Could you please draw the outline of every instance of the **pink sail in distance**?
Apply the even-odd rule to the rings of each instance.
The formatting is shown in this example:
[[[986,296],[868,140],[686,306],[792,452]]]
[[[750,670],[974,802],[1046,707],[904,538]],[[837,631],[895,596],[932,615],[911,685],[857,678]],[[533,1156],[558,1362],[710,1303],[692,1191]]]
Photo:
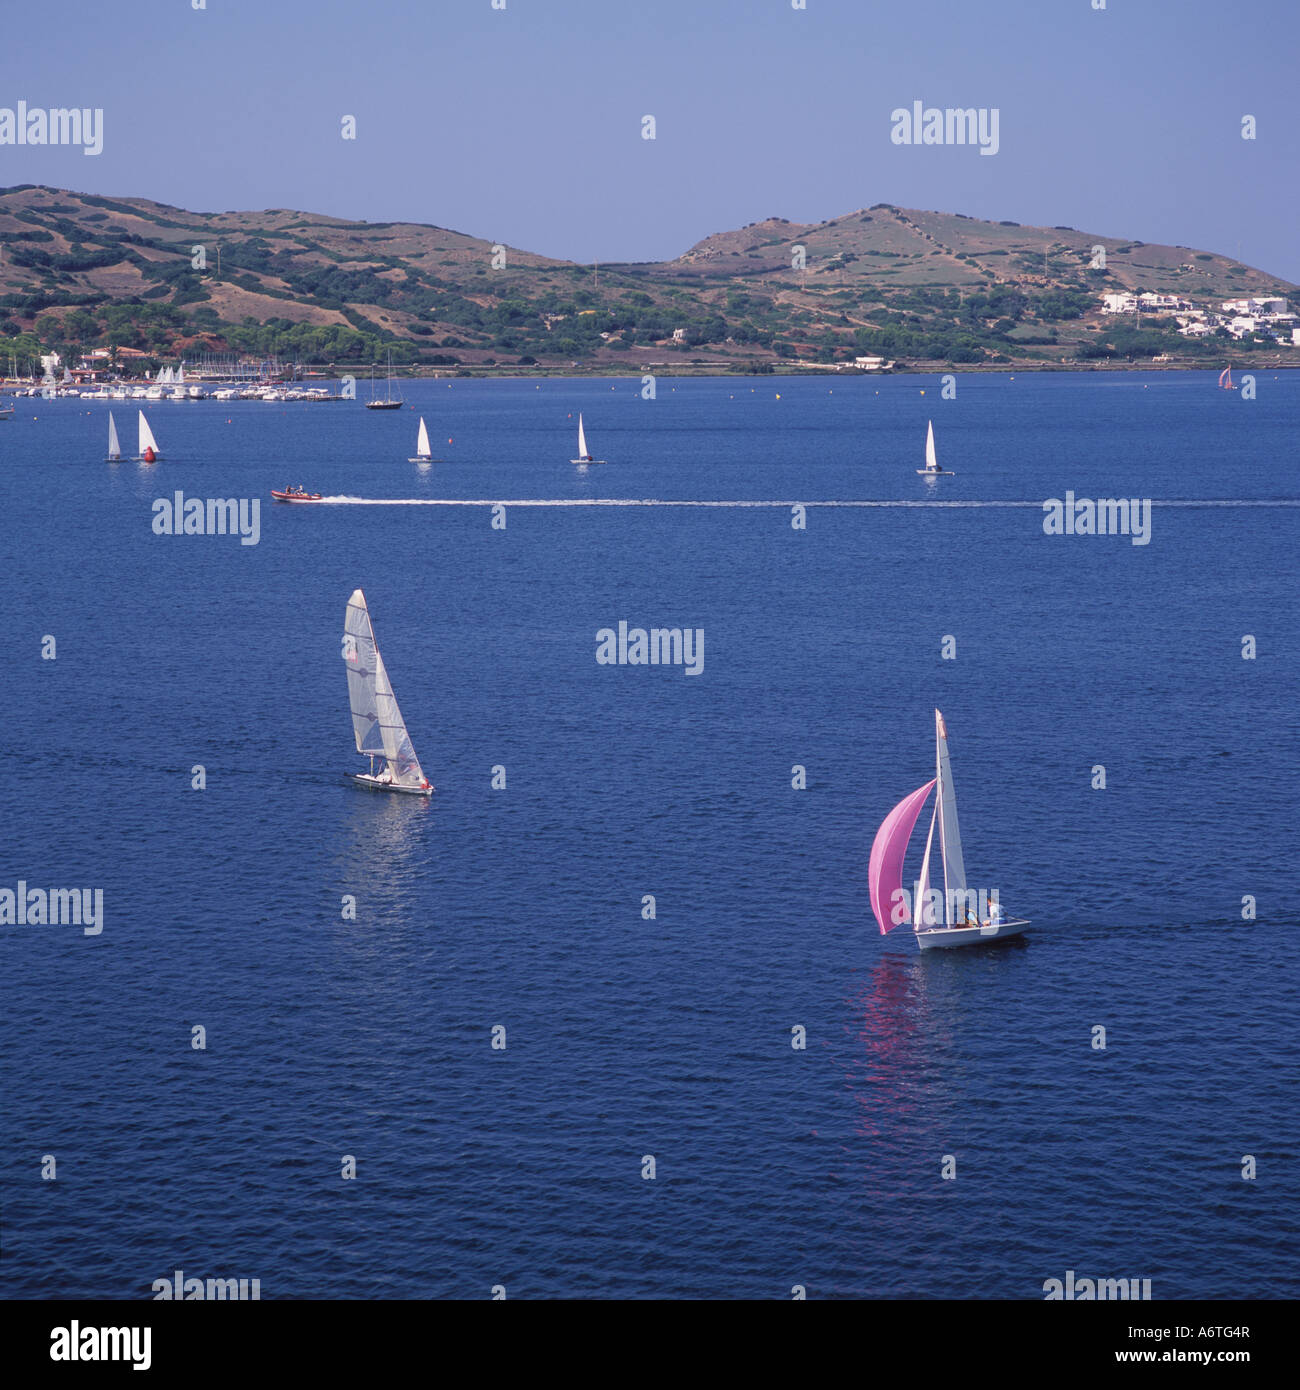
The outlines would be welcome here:
[[[874,839],[869,862],[869,891],[871,906],[883,935],[899,924],[889,920],[895,892],[902,887],[902,868],[907,845],[924,802],[936,783],[931,780],[898,803],[881,824]]]

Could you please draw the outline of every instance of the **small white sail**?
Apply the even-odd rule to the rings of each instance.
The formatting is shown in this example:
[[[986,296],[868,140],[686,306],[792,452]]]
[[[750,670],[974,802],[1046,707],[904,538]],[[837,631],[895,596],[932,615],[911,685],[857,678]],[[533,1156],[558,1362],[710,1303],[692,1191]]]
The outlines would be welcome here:
[[[916,897],[914,905],[913,921],[914,929],[918,930],[923,926],[936,926],[934,921],[925,922],[925,905],[929,884],[929,864],[935,828],[939,810],[939,801],[937,797],[927,837],[920,878],[916,886]]]
[[[938,471],[937,459],[932,421],[928,423],[925,458],[927,470]]]
[[[582,414],[580,412],[578,431],[578,459],[587,459],[589,455],[584,431]]]
[[[143,411],[139,411],[139,427],[138,432],[139,454],[142,458],[148,449],[152,449],[157,456],[159,453],[158,445]]]
[[[179,385],[184,384],[185,378],[184,376],[183,363],[177,367],[173,383]]]
[[[966,892],[966,881],[953,784],[948,752],[946,726],[941,713],[936,709],[937,766],[939,827],[945,890],[945,925],[952,925],[953,894]]]
[[[112,413],[110,410],[108,420],[109,432],[108,457],[109,461],[119,461],[121,456],[119,439]]]
[[[426,786],[423,771],[415,754],[377,646],[363,591],[357,588],[349,599],[345,615],[345,640],[343,654],[347,669],[350,703],[357,749],[360,753],[384,756],[394,783],[411,789]]]
[[[428,459],[432,457],[430,442],[425,420],[421,417],[419,423],[417,446],[417,457],[424,459]]]

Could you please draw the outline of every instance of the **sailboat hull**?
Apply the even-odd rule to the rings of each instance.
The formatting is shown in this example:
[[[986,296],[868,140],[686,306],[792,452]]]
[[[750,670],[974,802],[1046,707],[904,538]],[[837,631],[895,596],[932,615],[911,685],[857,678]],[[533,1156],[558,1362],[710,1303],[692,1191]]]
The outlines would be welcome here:
[[[924,950],[974,945],[1020,935],[1031,923],[1026,920],[1011,920],[994,926],[941,928],[923,929],[915,933],[919,949]]]
[[[395,783],[378,775],[373,776],[360,773],[349,773],[344,775],[351,781],[369,790],[402,793],[426,797],[431,796],[434,787],[413,787]]]
[[[365,408],[369,410],[401,410],[403,407],[403,403],[398,401],[371,401],[365,403]]]

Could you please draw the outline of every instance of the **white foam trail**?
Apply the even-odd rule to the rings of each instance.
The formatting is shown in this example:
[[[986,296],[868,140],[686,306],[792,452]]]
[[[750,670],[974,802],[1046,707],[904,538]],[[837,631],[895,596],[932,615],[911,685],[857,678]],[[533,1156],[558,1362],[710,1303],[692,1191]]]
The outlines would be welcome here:
[[[321,502],[339,505],[480,507],[501,505],[511,507],[658,507],[681,508],[791,508],[795,506],[810,508],[905,508],[912,509],[1043,508],[1043,500],[824,500],[818,501],[782,500],[696,500],[600,498],[530,499],[502,499],[365,498],[339,495],[320,498]],[[1153,499],[1152,506],[1195,508],[1268,507],[1300,507],[1300,499]]]

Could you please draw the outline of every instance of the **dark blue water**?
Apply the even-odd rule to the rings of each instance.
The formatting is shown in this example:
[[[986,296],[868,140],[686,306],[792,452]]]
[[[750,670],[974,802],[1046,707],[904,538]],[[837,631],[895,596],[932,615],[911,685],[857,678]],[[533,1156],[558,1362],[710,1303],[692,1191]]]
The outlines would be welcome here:
[[[24,401],[0,433],[7,652],[0,747],[1,885],[101,886],[106,927],[4,926],[2,1284],[7,1295],[145,1297],[164,1275],[258,1277],[265,1297],[600,1296],[964,1296],[1037,1298],[1049,1277],[1150,1277],[1157,1298],[1296,1296],[1297,858],[1297,523],[1296,447],[1300,378],[1262,374],[1252,402],[1203,375],[962,377],[956,401],[940,400],[938,379],[677,381],[642,400],[639,382],[431,382],[407,387],[445,459],[424,475],[411,463],[417,415],[340,405],[162,404],[149,409],[165,463],[104,465],[106,406]],[[920,957],[906,928],[882,939],[866,901],[866,853],[883,814],[932,774],[934,705],[947,717],[969,877],[1035,923],[1022,942]],[[500,532],[484,506],[271,506],[267,491],[286,482],[361,498],[1032,501],[1065,494],[1157,498],[1150,541],[1044,535],[1040,507],[812,509],[803,532],[781,508],[509,507]],[[344,603],[361,586],[416,749],[438,790],[431,802],[359,792],[340,647]],[[179,488],[189,496],[263,498],[260,542],[152,534],[151,502]],[[598,666],[595,633],[618,624],[704,628],[705,670]],[[951,476],[932,491],[916,474],[929,417]],[[571,467],[579,408],[604,469]],[[1160,498],[1267,502],[1264,506],[1159,506]],[[134,441],[134,403],[114,404],[124,443]]]

